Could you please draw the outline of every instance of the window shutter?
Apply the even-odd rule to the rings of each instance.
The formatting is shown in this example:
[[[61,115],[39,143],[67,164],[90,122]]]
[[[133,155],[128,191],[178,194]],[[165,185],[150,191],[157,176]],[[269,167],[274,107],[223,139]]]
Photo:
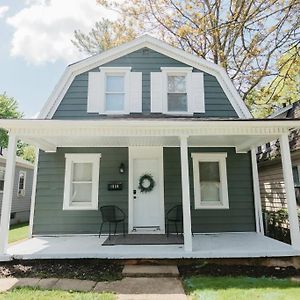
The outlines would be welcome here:
[[[129,73],[130,79],[129,99],[130,103],[130,112],[138,112],[136,113],[142,112],[142,72],[131,72]]]
[[[199,72],[192,72],[189,77],[188,75],[187,81],[187,85],[188,101],[189,108],[188,109],[190,113],[204,113],[205,111],[205,107],[204,86],[204,78],[203,73]]]
[[[151,72],[151,112],[156,113],[162,113],[163,111],[163,74],[160,72]]]
[[[90,113],[99,113],[104,111],[104,78],[103,73],[99,72],[89,72],[88,75],[88,93],[87,108],[87,112]]]

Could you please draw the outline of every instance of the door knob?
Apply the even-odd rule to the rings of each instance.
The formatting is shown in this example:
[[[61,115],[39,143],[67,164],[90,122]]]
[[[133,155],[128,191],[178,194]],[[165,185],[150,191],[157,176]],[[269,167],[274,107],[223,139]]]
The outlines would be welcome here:
[[[136,190],[134,188],[133,193],[135,196],[136,194]]]

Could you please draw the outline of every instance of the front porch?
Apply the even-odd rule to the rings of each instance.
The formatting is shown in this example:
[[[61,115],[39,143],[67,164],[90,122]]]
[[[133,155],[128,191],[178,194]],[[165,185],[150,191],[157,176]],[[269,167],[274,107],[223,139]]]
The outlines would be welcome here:
[[[70,259],[74,258],[129,259],[169,259],[192,258],[249,258],[289,256],[296,256],[300,255],[300,250],[296,250],[291,246],[273,239],[264,236],[258,233],[250,232],[245,233],[226,233],[204,234],[196,234],[192,239],[193,248],[191,252],[184,251],[184,245],[131,245],[101,246],[107,237],[103,235],[100,239],[96,236],[79,236],[35,237],[12,246],[8,247],[8,255],[7,259]]]
[[[300,255],[300,237],[293,183],[288,137],[289,129],[300,124],[293,121],[221,120],[188,120],[183,119],[162,121],[157,119],[143,120],[63,121],[53,120],[9,120],[1,121],[0,125],[9,130],[9,157],[6,169],[7,180],[5,181],[0,236],[0,259],[20,258],[24,259],[53,258],[210,258],[292,256]],[[159,212],[158,223],[149,225],[160,225],[161,233],[165,233],[164,214],[175,202],[182,205],[184,245],[135,245],[101,246],[105,239],[79,234],[96,234],[100,225],[99,208],[103,205],[123,203],[128,217],[128,233],[133,233],[135,227],[132,221],[133,211],[137,179],[134,175],[133,160],[147,158],[150,162],[148,167],[156,179],[158,194],[153,198],[162,200],[155,209],[146,209],[139,221],[144,221],[151,212]],[[282,160],[287,197],[292,246],[282,243],[264,236],[257,171],[255,147],[268,141],[280,138],[282,150]],[[30,223],[30,234],[34,237],[17,245],[8,247],[7,240],[12,190],[12,179],[14,171],[16,145],[18,139],[34,144],[41,150],[39,162],[35,169],[35,179],[32,197],[32,205]],[[64,205],[65,194],[65,182],[73,182],[64,178],[69,172],[65,172],[66,158],[80,157],[84,154],[101,157],[101,169],[92,185],[99,193],[90,207],[79,207],[71,209]],[[217,159],[220,172],[217,181],[226,183],[220,190],[222,207],[195,207],[195,193],[201,189],[193,189],[193,182],[199,183],[199,177],[193,176],[194,167],[199,169],[198,159],[199,153],[209,162],[214,153],[223,154]],[[123,183],[124,189],[118,194],[109,190],[107,185],[117,180]],[[127,170],[120,175],[119,166],[124,162]],[[152,169],[153,164],[153,157],[158,168]],[[91,182],[75,182],[75,184],[86,184]],[[155,155],[155,147],[160,149]],[[132,152],[133,148],[137,149],[136,153]],[[216,162],[215,156],[212,161]]]

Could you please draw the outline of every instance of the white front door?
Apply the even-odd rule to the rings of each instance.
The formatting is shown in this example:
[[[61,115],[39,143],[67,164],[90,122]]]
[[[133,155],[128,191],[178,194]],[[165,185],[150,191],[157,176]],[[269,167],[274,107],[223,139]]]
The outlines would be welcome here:
[[[129,233],[164,233],[164,206],[163,183],[163,147],[131,147],[129,150],[130,161],[129,170]],[[148,191],[142,191],[139,184],[140,180],[145,175],[149,175],[152,177],[154,184],[153,188]],[[143,186],[147,189],[150,183],[147,179],[143,181]]]

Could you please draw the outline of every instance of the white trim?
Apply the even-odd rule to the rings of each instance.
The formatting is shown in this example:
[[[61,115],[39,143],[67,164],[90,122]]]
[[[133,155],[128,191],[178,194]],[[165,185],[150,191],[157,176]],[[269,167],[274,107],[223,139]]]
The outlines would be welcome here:
[[[26,171],[24,170],[20,170],[19,173],[18,178],[18,182],[17,197],[22,197],[20,196],[24,197],[26,193]],[[20,177],[22,173],[24,175],[24,179],[23,188],[20,193]]]
[[[184,242],[184,248],[186,252],[192,252],[193,250],[192,232],[191,225],[190,197],[190,191],[189,170],[188,147],[188,136],[182,136],[178,139],[180,139],[180,155],[181,177],[182,198],[183,220]]]
[[[38,171],[39,153],[39,148],[37,147],[35,147],[35,161],[33,177],[32,189],[31,202],[30,210],[29,227],[29,238],[32,238],[33,228],[34,213],[35,207],[36,194],[37,178]]]
[[[256,228],[256,232],[259,233],[264,234],[263,218],[262,213],[261,199],[260,188],[259,178],[258,171],[256,153],[256,149],[252,147],[251,152],[251,156],[252,174],[253,186],[254,200],[255,214]]]
[[[5,176],[4,189],[3,193],[2,204],[0,226],[0,255],[7,253],[8,240],[8,236],[10,221],[10,217],[11,209],[13,194],[14,181],[15,169],[16,156],[17,136],[9,132],[9,138],[7,156],[6,169]]]
[[[45,104],[38,117],[44,119],[51,119],[61,101],[76,75],[87,71],[132,52],[142,48],[146,47],[182,62],[190,65],[198,69],[216,77],[223,90],[240,118],[253,118],[234,86],[225,70],[221,67],[189,53],[185,51],[175,48],[165,43],[150,36],[146,35],[132,41],[106,51],[74,64],[68,66],[57,85],[55,87],[47,102]]]
[[[191,107],[191,103],[192,99],[191,98],[191,81],[192,67],[161,67],[162,75],[162,113],[170,115],[193,115],[193,114]],[[185,111],[169,111],[168,108],[168,76],[183,76],[185,77],[185,81],[187,101],[187,110]]]
[[[193,162],[193,169],[194,191],[194,199],[195,209],[229,209],[228,189],[227,182],[227,170],[226,163],[227,153],[205,153],[193,152],[191,155]],[[200,184],[200,177],[199,162],[219,162],[220,182],[221,187],[220,190],[220,203],[209,204],[205,204],[201,201]]]
[[[99,113],[102,114],[108,115],[129,114],[130,112],[130,101],[129,97],[130,87],[130,73],[131,67],[100,67],[101,73],[103,72],[104,83],[103,86],[104,86],[103,93],[103,99],[102,108]],[[123,76],[124,80],[124,92],[123,90],[124,98],[124,105],[123,110],[117,111],[112,111],[106,110],[106,84],[107,76],[111,76],[112,75],[119,75]]]
[[[159,163],[159,170],[160,200],[160,225],[161,231],[155,231],[151,232],[147,231],[143,232],[146,234],[152,233],[153,234],[165,234],[165,220],[164,197],[164,178],[163,155],[163,147],[157,146],[153,146],[145,147],[141,146],[139,147],[128,147],[129,160],[128,185],[128,233],[131,234],[133,233],[133,185],[134,167],[133,160],[139,158],[143,159],[144,158],[151,158],[158,159]],[[142,233],[140,231],[136,233]]]
[[[300,250],[300,233],[298,213],[294,185],[291,159],[289,141],[289,136],[287,133],[281,135],[280,140],[280,144],[282,165],[285,189],[286,193],[286,198],[288,210],[288,215],[290,228],[291,244],[295,249]]]
[[[193,67],[162,67],[160,68],[162,72],[164,72],[176,75],[179,74],[192,72],[193,71]]]
[[[68,153],[64,155],[66,159],[65,168],[64,194],[63,205],[63,210],[98,210],[98,198],[99,178],[100,162],[101,154],[99,153],[96,154],[92,153],[78,153],[74,154],[72,153]],[[88,206],[87,202],[77,206],[70,204],[70,197],[72,174],[72,167],[73,163],[92,163],[92,178],[91,185],[92,183],[91,202]]]

